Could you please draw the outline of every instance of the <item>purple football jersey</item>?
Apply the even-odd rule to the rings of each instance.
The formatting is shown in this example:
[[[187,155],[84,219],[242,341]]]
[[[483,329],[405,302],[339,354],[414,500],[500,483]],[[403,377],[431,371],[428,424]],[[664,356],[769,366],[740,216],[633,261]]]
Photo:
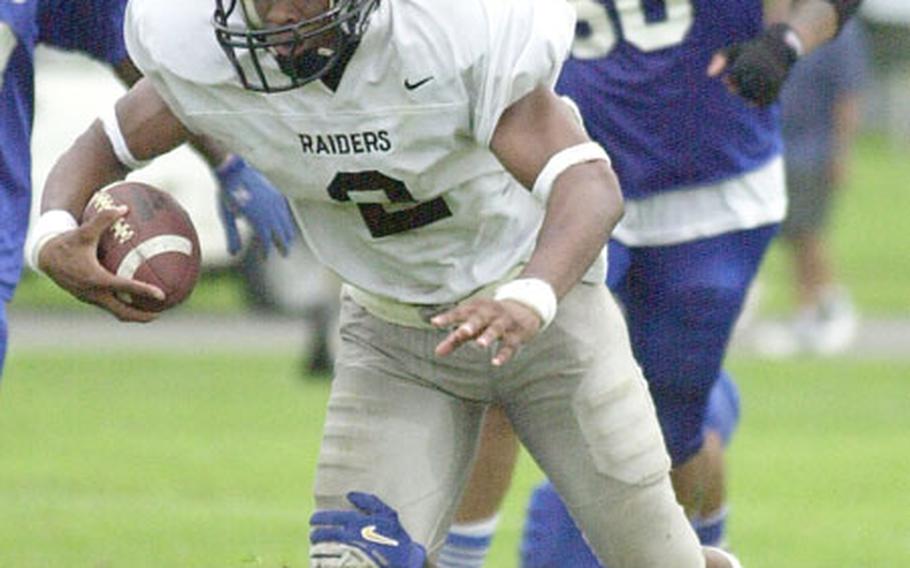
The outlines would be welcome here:
[[[705,74],[711,57],[720,48],[755,37],[763,28],[762,0],[573,0],[579,15],[571,59],[565,65],[557,89],[578,103],[590,135],[610,153],[626,198],[641,199],[660,192],[721,181],[762,166],[782,151],[777,108],[751,108],[744,100],[728,92],[722,82]]]
[[[25,0],[21,2],[1,1],[0,6],[0,47],[0,81],[0,300],[9,300],[21,273],[23,245],[27,228],[31,198],[31,165],[30,146],[34,109],[34,52],[37,44],[44,44],[67,50],[79,51],[112,65],[123,61],[127,56],[122,37],[123,17],[126,0]]]

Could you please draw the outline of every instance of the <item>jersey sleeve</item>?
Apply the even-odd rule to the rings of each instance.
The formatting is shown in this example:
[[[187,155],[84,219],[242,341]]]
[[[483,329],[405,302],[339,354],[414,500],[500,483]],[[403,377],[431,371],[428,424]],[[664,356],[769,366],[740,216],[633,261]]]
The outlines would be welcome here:
[[[206,2],[188,2],[184,0],[130,0],[126,11],[124,30],[125,43],[132,61],[152,83],[158,93],[187,128],[195,130],[180,100],[185,100],[185,88],[181,97],[176,94],[188,84],[207,85],[236,82],[236,77],[233,69],[217,42],[211,24],[211,10]]]
[[[82,52],[100,61],[113,65],[123,62],[127,57],[123,36],[123,18],[127,0],[81,0],[68,2],[53,2],[40,12],[39,31],[39,42],[54,46],[65,50]]]
[[[473,120],[475,141],[488,147],[501,115],[509,106],[539,86],[552,87],[569,52],[574,33],[575,15],[570,5],[563,0],[489,0],[484,3],[487,18],[485,51],[481,53],[471,72],[474,104]]]
[[[131,2],[127,8],[124,19],[124,42],[129,55],[136,67],[146,76],[154,75],[157,68],[156,64],[147,45],[143,42],[148,40],[143,37],[143,31],[141,21],[141,8],[142,2]]]
[[[160,0],[139,1],[136,0],[129,2],[124,19],[124,34],[125,44],[130,57],[135,65],[142,73],[144,77],[152,83],[157,93],[165,102],[177,118],[189,129],[193,130],[188,123],[185,111],[171,91],[167,80],[168,74],[167,66],[156,56],[155,43],[160,38],[161,22],[156,18],[155,3]]]

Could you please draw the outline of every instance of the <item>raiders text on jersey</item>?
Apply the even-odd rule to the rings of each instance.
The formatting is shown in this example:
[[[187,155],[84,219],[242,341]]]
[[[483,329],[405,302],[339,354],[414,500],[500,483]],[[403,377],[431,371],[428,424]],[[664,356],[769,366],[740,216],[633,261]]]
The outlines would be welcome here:
[[[388,131],[384,130],[350,133],[298,134],[303,154],[326,155],[338,155],[376,153],[385,153],[391,151],[392,145]]]

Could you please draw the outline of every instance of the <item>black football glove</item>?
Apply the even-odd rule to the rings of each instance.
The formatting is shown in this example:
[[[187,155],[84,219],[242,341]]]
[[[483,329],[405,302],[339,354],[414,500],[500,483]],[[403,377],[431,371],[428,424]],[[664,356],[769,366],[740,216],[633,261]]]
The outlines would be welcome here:
[[[751,40],[732,45],[721,52],[727,57],[727,73],[724,80],[733,91],[749,101],[761,107],[767,106],[776,101],[785,80],[798,58],[797,50],[787,39],[787,35],[793,33],[788,25],[781,23],[769,27],[757,37]]]

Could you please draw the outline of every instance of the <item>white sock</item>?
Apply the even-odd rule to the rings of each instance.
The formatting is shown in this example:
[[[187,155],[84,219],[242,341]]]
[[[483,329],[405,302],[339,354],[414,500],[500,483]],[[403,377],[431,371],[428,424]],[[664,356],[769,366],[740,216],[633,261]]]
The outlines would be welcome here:
[[[496,515],[491,518],[471,523],[455,524],[451,526],[445,543],[441,550],[437,563],[438,568],[482,568],[489,550],[500,516]]]

